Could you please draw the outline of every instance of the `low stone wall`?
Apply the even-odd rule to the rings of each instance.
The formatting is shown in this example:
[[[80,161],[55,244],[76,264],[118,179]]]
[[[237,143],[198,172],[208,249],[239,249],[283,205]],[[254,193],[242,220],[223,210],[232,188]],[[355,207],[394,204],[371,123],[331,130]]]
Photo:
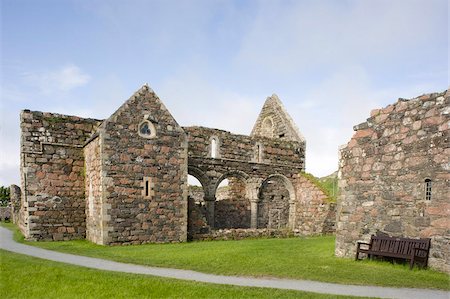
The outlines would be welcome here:
[[[18,227],[23,234],[26,235],[27,229],[27,216],[22,197],[21,190],[19,186],[13,184],[10,187],[11,217],[11,221],[18,226]]]
[[[208,226],[206,216],[207,212],[204,203],[198,203],[194,198],[189,196],[188,199],[188,240],[192,241],[195,235],[199,235],[209,233],[210,229],[209,224]]]
[[[4,221],[7,220],[11,220],[11,207],[9,206],[5,206],[7,207],[0,207],[0,220]]]
[[[296,186],[298,199],[296,206],[294,228],[295,231],[302,235],[310,235],[329,234],[335,232],[336,214],[336,203],[330,202],[327,196],[320,188],[307,178],[303,176],[299,176],[296,182]]]
[[[250,238],[282,238],[293,237],[294,233],[287,229],[283,230],[271,229],[220,229],[211,231],[205,234],[198,234],[193,236],[193,240],[240,240]]]

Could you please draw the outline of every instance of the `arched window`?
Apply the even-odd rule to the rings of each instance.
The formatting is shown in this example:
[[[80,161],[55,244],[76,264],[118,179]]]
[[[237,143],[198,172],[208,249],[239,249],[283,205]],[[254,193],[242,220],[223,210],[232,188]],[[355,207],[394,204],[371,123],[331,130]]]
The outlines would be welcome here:
[[[211,138],[211,158],[217,158],[218,156],[218,141],[216,137],[212,137],[214,138]]]
[[[432,183],[431,179],[427,178],[426,180],[425,178],[425,200],[429,201],[431,200],[432,192]]]
[[[262,162],[262,158],[263,148],[261,144],[260,143],[256,143],[255,150],[255,155],[254,155],[256,163],[257,162]]]
[[[261,151],[261,147],[260,144],[257,144],[256,147],[256,161],[259,162],[260,162],[261,158],[260,151]]]
[[[271,118],[270,117],[266,117],[263,122],[262,125],[262,136],[270,138],[273,138],[273,122]]]

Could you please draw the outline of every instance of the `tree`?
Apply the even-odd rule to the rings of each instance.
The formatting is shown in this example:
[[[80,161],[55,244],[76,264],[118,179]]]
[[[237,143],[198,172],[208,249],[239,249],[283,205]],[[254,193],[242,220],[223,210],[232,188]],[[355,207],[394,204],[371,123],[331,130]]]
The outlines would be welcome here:
[[[7,206],[10,201],[10,188],[8,187],[0,186],[0,206]]]

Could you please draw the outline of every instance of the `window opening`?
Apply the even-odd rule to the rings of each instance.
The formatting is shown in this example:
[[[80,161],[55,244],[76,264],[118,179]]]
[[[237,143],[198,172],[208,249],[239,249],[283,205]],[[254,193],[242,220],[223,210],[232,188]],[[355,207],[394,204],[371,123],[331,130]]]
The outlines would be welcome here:
[[[212,138],[211,141],[211,158],[217,158],[217,140],[214,138]]]
[[[156,137],[156,130],[154,124],[148,120],[143,120],[139,125],[138,132],[141,137],[147,138],[151,139]]]
[[[146,135],[150,135],[151,133],[151,131],[147,122],[146,122],[142,124],[140,130],[141,134]]]
[[[141,185],[143,188],[142,192],[142,196],[147,199],[151,199],[155,194],[154,187],[154,179],[153,179],[150,177],[144,177]]]
[[[425,179],[425,200],[429,201],[431,200],[432,192],[432,183],[431,179]]]
[[[262,148],[260,144],[256,144],[256,162],[261,162],[262,160]]]

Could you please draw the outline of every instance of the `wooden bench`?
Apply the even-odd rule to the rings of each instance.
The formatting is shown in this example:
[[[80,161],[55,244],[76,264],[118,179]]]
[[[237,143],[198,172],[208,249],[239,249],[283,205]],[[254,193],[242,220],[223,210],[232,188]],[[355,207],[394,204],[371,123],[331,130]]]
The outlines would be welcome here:
[[[364,253],[367,254],[368,258],[379,257],[386,257],[394,259],[403,259],[409,261],[410,265],[410,269],[413,269],[414,263],[421,264],[425,269],[428,265],[428,259],[431,242],[430,238],[419,239],[401,238],[385,236],[378,236],[372,235],[371,238],[370,243],[361,242],[357,242],[356,256],[355,260],[359,260],[360,253]]]

